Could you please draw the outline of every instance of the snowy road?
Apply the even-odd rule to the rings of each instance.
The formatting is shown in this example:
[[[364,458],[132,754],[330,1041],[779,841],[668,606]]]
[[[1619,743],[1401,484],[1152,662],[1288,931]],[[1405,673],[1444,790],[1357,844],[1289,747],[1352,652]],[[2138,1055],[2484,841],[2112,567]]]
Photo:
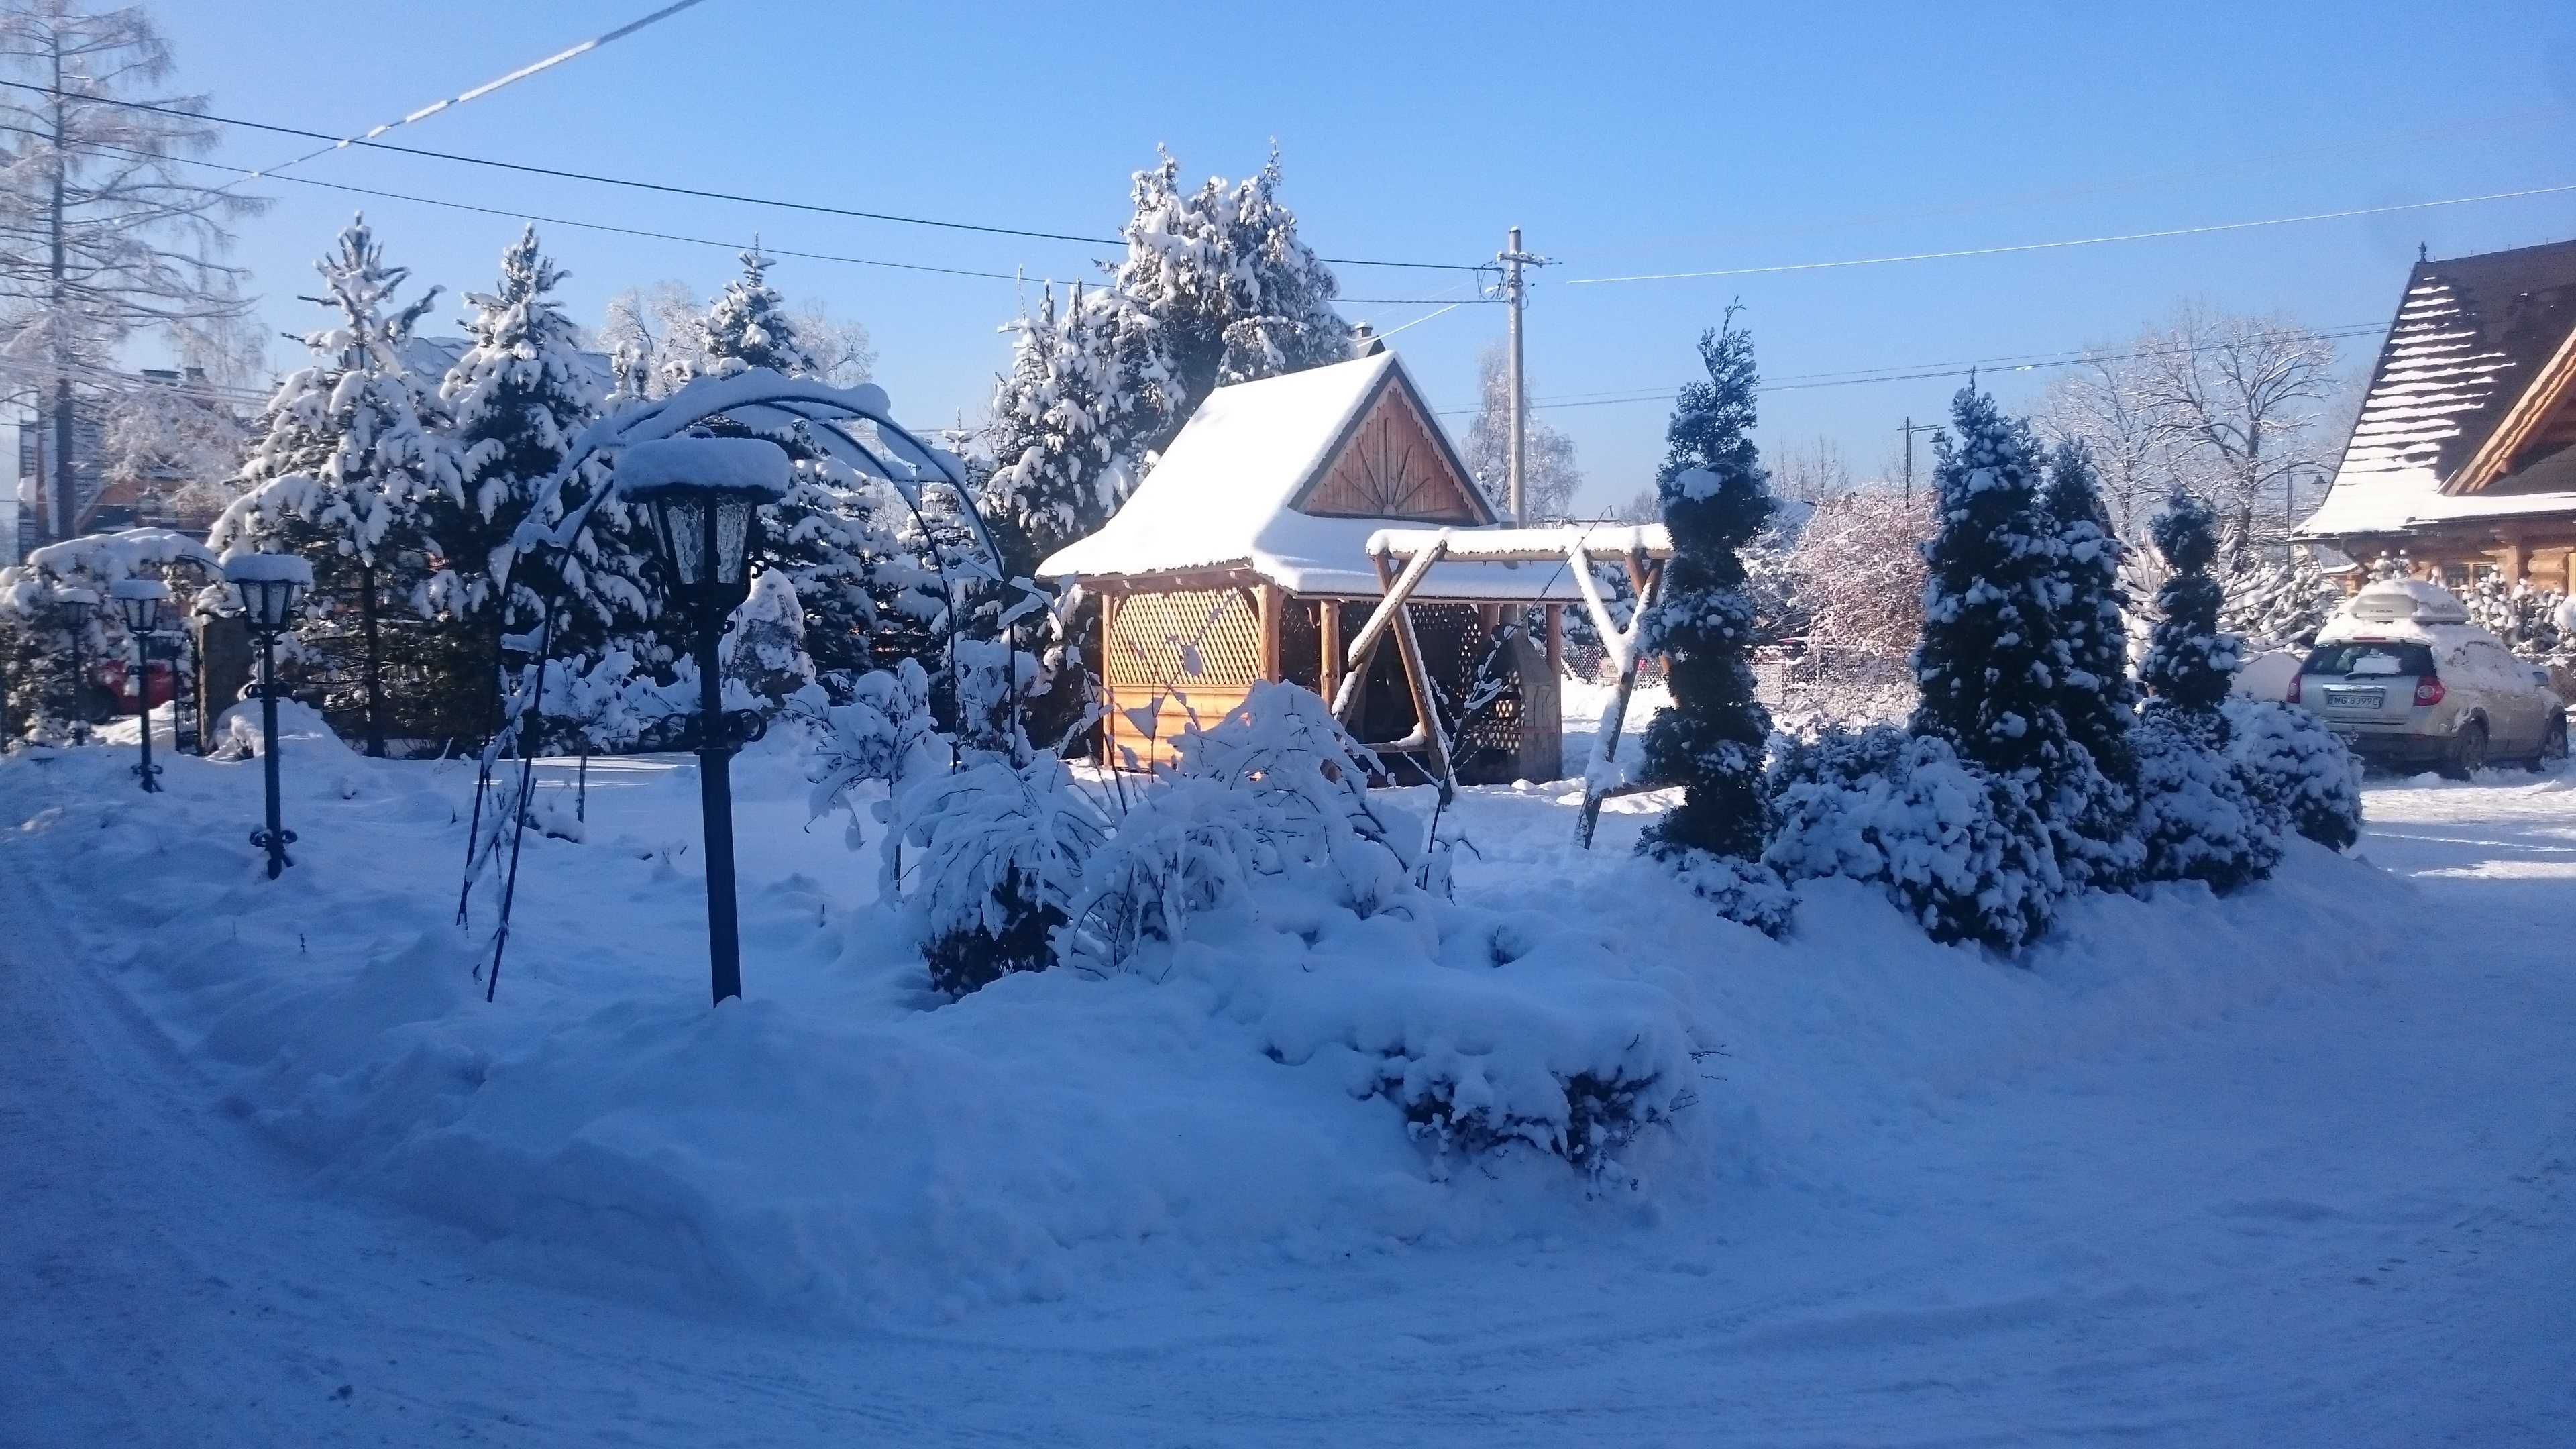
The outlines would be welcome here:
[[[905,1334],[795,1334],[545,1289],[489,1267],[470,1238],[324,1184],[261,1142],[72,949],[18,880],[0,876],[0,1154],[8,1216],[0,1250],[0,1443],[16,1445],[1027,1443],[1750,1443],[2567,1444],[2576,1400],[2576,791],[2501,778],[2495,786],[2374,788],[2364,854],[2401,878],[2330,950],[2371,966],[2184,1030],[1988,1083],[1890,1128],[1829,1194],[1754,1191],[1723,1241],[1608,1220],[1596,1238],[1388,1254],[1172,1280],[1144,1267],[1107,1286]]]

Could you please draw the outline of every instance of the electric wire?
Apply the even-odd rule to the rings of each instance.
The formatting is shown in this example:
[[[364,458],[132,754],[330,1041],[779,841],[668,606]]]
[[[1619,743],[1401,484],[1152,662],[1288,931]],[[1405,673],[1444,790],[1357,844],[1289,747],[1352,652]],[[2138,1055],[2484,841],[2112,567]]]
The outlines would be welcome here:
[[[649,191],[657,193],[882,222],[1011,237],[1124,247],[1124,239],[955,221],[758,196],[605,175],[360,139],[347,141],[349,146],[545,177]],[[147,103],[73,94],[31,82],[0,79],[0,85],[93,103],[179,116],[192,120],[331,142],[335,150],[343,141],[329,133]],[[1345,257],[1318,257],[1331,265],[1474,272],[1485,264],[1456,264]]]

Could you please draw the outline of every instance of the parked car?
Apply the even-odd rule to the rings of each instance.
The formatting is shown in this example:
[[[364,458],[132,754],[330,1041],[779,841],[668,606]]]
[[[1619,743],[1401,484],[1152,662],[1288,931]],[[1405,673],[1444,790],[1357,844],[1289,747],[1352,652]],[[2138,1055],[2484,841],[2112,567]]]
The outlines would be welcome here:
[[[2316,714],[2366,762],[2399,767],[2432,767],[2462,779],[2493,760],[2515,760],[2539,769],[2568,756],[2567,702],[2548,687],[2548,672],[2514,657],[2493,634],[2468,623],[2465,607],[2446,591],[2421,581],[2401,580],[2367,586],[2326,627],[2289,688],[2286,699]]]

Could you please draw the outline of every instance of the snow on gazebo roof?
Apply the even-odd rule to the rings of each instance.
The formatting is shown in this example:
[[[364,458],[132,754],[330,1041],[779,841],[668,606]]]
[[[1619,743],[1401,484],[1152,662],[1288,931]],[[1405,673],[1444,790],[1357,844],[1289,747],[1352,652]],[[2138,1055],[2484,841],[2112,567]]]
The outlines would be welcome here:
[[[1135,492],[1101,530],[1060,550],[1039,565],[1040,575],[1091,580],[1243,569],[1295,595],[1374,596],[1380,586],[1366,547],[1371,533],[1392,526],[1423,526],[1433,521],[1399,514],[1348,516],[1304,512],[1296,506],[1375,407],[1397,388],[1454,470],[1475,521],[1456,526],[1463,535],[1494,527],[1494,518],[1408,374],[1392,351],[1214,390]],[[1506,601],[1572,601],[1578,594],[1564,567],[1537,563],[1460,563],[1436,567],[1419,592],[1423,598]]]

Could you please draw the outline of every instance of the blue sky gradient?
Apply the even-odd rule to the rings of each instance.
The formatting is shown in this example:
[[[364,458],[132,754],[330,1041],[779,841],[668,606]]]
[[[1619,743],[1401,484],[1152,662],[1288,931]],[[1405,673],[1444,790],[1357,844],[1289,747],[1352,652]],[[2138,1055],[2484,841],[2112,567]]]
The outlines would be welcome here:
[[[1479,262],[1519,223],[1531,248],[1560,259],[1532,287],[1529,347],[1536,398],[1669,389],[1692,376],[1694,336],[1740,297],[1769,378],[2067,350],[2119,340],[2189,296],[2327,327],[2384,323],[2418,241],[2444,255],[2576,236],[2576,193],[2183,238],[1731,278],[1574,287],[1582,277],[1775,265],[2055,240],[2576,183],[2576,11],[2562,3],[2088,6],[1252,7],[1119,8],[711,1],[628,40],[389,138],[425,147],[854,207],[1105,236],[1124,218],[1127,176],[1167,143],[1189,175],[1243,175],[1277,142],[1308,241],[1327,255]],[[645,0],[414,5],[193,0],[156,6],[191,86],[223,114],[345,133],[473,85],[652,8]],[[289,174],[531,213],[820,252],[1042,276],[1089,277],[1109,248],[955,233],[647,194],[369,152],[338,152]],[[898,412],[922,427],[976,416],[1005,357],[1014,283],[788,259],[771,274],[783,291],[868,323]],[[485,284],[513,221],[276,181],[240,247],[278,331],[312,326],[310,261],[362,204],[397,261],[446,288],[435,331],[453,331],[462,291]],[[1892,451],[1900,417],[1939,417],[1956,378],[1775,390],[1763,402],[1766,447],[1834,438],[1864,471]],[[543,226],[586,324],[613,290],[670,276],[710,292],[734,269],[730,250]],[[1625,499],[1650,479],[1668,407],[1654,400],[1545,410],[1579,444],[1594,505]],[[1471,407],[1475,350],[1503,333],[1501,308],[1469,304],[1408,329],[1396,342],[1440,407]],[[1456,286],[1454,274],[1339,268],[1348,296],[1416,298]],[[292,138],[231,132],[219,160],[259,167],[298,153]],[[2034,396],[2048,372],[1988,372],[2009,404]],[[1346,306],[1392,329],[1432,306]],[[2345,343],[2349,367],[2366,368],[2374,339]]]

